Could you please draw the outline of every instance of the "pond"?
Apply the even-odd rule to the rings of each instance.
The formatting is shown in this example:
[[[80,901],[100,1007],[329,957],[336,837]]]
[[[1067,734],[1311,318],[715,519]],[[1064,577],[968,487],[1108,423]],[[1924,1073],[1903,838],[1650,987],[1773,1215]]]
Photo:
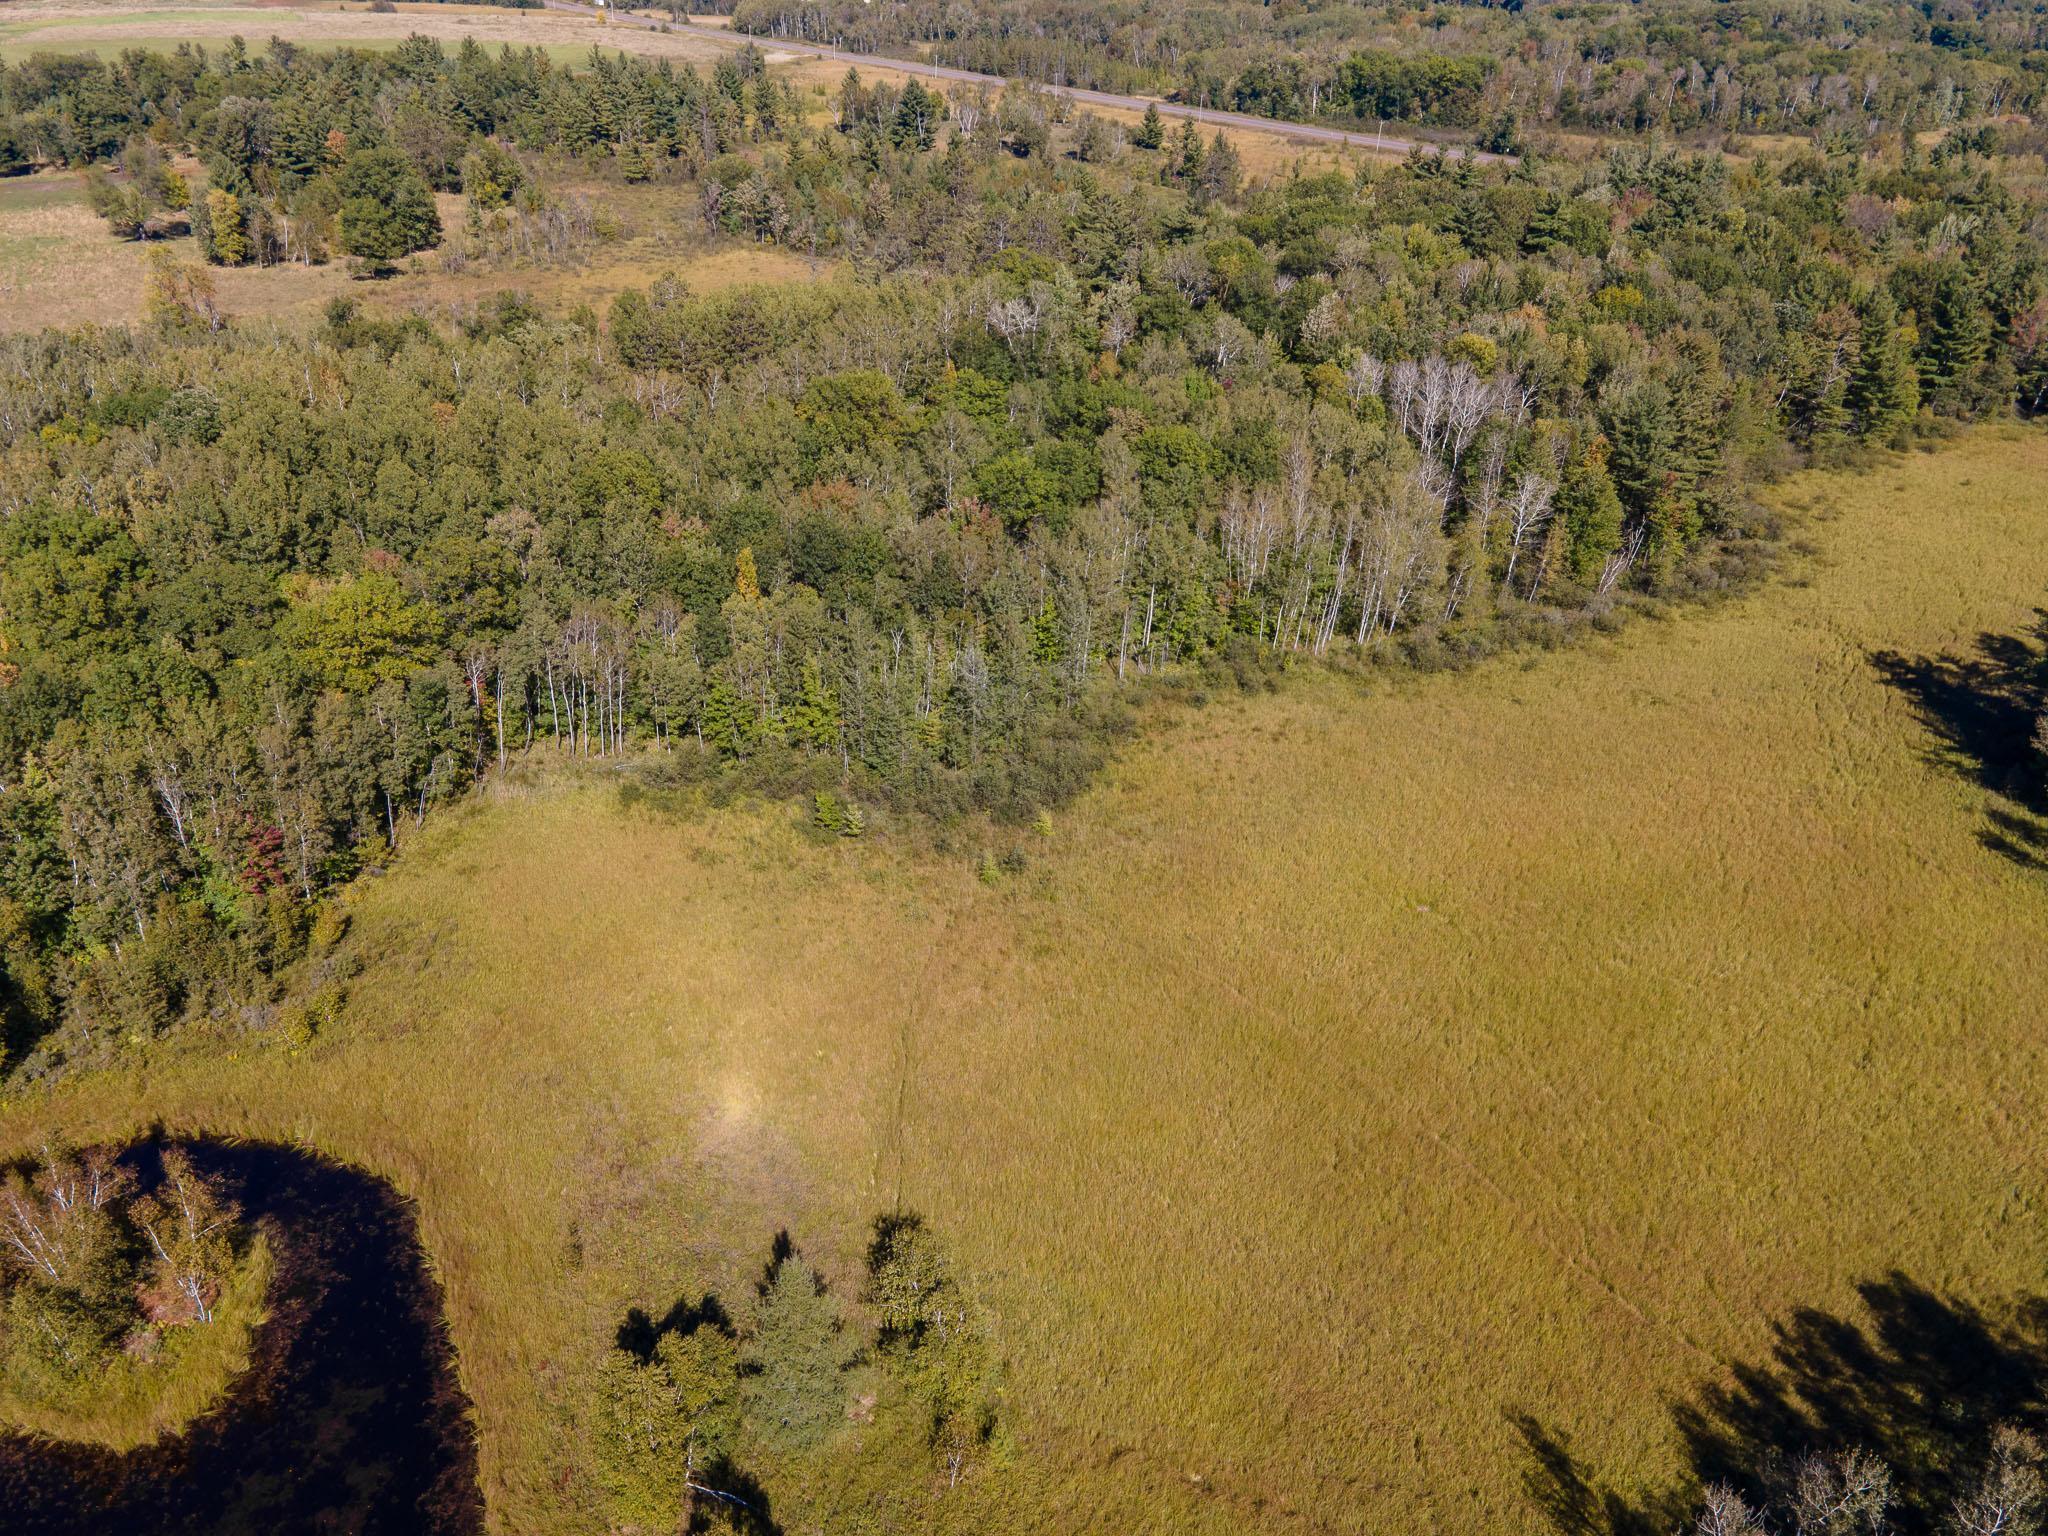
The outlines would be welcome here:
[[[185,1143],[201,1171],[222,1175],[250,1218],[263,1224],[277,1263],[267,1318],[254,1337],[251,1366],[220,1404],[181,1434],[129,1453],[0,1433],[0,1526],[10,1536],[237,1536],[253,1532],[466,1536],[483,1528],[473,1423],[443,1324],[441,1290],[426,1268],[410,1208],[383,1180],[298,1150],[273,1144]]]

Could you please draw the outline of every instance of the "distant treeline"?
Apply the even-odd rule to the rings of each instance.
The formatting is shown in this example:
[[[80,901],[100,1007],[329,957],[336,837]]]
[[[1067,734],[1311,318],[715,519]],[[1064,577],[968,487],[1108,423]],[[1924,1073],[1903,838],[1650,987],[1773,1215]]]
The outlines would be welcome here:
[[[1297,119],[1385,116],[1455,126],[1521,121],[1606,131],[1838,132],[1860,139],[1881,128],[1938,128],[1984,116],[2035,111],[2048,90],[2048,17],[2028,0],[1991,0],[1958,17],[1910,4],[1815,0],[1789,7],[1758,0],[1684,0],[1651,8],[1627,4],[1460,3],[1422,7],[1399,0],[1335,3],[1196,0],[1165,15],[1134,0],[997,0],[969,7],[922,0],[879,6],[859,0],[737,0],[736,28],[886,54],[926,49],[937,62],[1064,87],[1167,92],[1192,103]]]

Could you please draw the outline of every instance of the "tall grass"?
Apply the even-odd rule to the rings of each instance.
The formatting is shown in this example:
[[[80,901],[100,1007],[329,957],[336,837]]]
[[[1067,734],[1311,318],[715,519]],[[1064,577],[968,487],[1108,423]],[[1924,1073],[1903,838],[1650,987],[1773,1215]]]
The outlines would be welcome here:
[[[991,889],[957,856],[811,841],[785,810],[669,818],[598,788],[513,787],[429,832],[393,875],[355,892],[356,936],[380,960],[356,985],[349,1022],[298,1055],[259,1045],[143,1065],[10,1108],[0,1144],[141,1126],[293,1137],[369,1166],[416,1197],[478,1419],[495,1530],[586,1531],[574,1382],[627,1308],[712,1289],[738,1298],[781,1226],[848,1292],[869,1216],[901,1200],[936,1223],[992,1305],[1010,1368],[1014,1464],[945,1498],[942,1523],[974,1530],[1527,1530],[1513,1411],[1534,1412],[1622,1482],[1679,1465],[1666,1402],[1766,1346],[1774,1315],[1850,1302],[1856,1281],[1892,1269],[1987,1300],[2039,1284],[2045,1266],[2041,1003],[2048,906],[2042,878],[1980,842],[1985,793],[1932,757],[1929,730],[1872,657],[1937,655],[2022,625],[2048,582],[2048,441],[2013,430],[1857,476],[1808,474],[1783,489],[1815,549],[1792,579],[1721,607],[1558,654],[1370,685],[1324,676],[1165,722]],[[824,1474],[769,1487],[789,1527],[874,1523]]]

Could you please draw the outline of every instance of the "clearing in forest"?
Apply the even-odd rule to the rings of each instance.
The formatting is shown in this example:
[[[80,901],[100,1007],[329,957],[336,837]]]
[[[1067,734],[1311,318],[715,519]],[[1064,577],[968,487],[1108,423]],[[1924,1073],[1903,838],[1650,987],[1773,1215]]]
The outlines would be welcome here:
[[[604,211],[604,233],[572,243],[560,256],[509,257],[474,263],[449,262],[438,249],[420,253],[389,278],[359,281],[339,254],[321,263],[207,268],[228,321],[315,317],[332,298],[350,298],[390,312],[451,313],[506,292],[519,292],[552,312],[586,304],[601,313],[618,293],[675,273],[700,295],[735,286],[810,281],[834,269],[785,248],[739,244],[704,233],[687,190],[560,180],[548,184],[558,203]],[[88,204],[84,176],[75,171],[47,170],[0,182],[0,332],[142,323],[150,255],[160,251],[181,262],[199,262],[198,242],[188,233],[160,241],[119,240]],[[437,198],[447,245],[461,244],[465,203],[456,193]],[[203,172],[196,161],[186,162],[187,175],[203,189]]]
[[[174,1129],[298,1138],[388,1176],[416,1199],[482,1433],[483,1481],[499,1530],[571,1530],[555,1384],[630,1303],[660,1292],[740,1288],[782,1226],[847,1290],[872,1213],[901,1199],[937,1224],[996,1311],[1019,1454],[977,1515],[986,1530],[1531,1530],[1521,1413],[1623,1487],[1679,1467],[1669,1403],[1769,1352],[1772,1322],[1805,1305],[1853,1316],[1857,1283],[1889,1274],[1996,1306],[2047,1271],[2040,1020],[2048,890],[2027,846],[2039,826],[1976,782],[1972,712],[2048,585],[2048,438],[2012,428],[1859,474],[1805,474],[1779,491],[1811,548],[1752,595],[1563,653],[1365,684],[1319,673],[1161,723],[993,889],[973,878],[973,847],[942,856],[809,838],[790,809],[683,814],[625,802],[609,782],[512,786],[427,828],[389,876],[354,893],[355,936],[378,960],[356,983],[348,1020],[302,1051],[202,1049],[14,1107],[5,1139],[22,1147],[51,1127],[118,1137],[160,1116]]]

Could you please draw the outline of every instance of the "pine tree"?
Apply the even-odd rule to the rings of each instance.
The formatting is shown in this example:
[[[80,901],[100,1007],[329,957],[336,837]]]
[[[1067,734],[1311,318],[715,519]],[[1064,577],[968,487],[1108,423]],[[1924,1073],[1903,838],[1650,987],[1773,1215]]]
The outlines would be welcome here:
[[[1548,251],[1568,241],[1564,198],[1554,193],[1548,193],[1542,197],[1533,214],[1523,241],[1524,247],[1532,251]]]
[[[794,1251],[779,1252],[761,1289],[754,1322],[742,1362],[743,1406],[755,1431],[787,1450],[803,1450],[819,1444],[845,1422],[846,1372],[859,1354],[859,1341],[843,1327],[838,1310],[814,1270]],[[845,806],[841,805],[835,830],[845,834]]]
[[[1566,556],[1573,578],[1589,585],[1599,579],[1609,557],[1620,547],[1624,516],[1621,501],[1605,465],[1604,444],[1597,444],[1573,460],[1556,497],[1556,518],[1563,526],[1567,541]]]
[[[930,149],[935,143],[938,102],[913,78],[904,86],[891,127],[891,142],[898,147],[922,150]]]
[[[1608,470],[1629,516],[1645,520],[1671,487],[1677,430],[1670,393],[1660,384],[1653,382],[1636,387],[1607,411],[1604,426],[1611,448]]]
[[[1241,162],[1236,150],[1219,129],[1198,167],[1198,183],[1205,196],[1227,202],[1236,196],[1241,180]]]
[[[842,131],[850,131],[870,115],[870,94],[863,85],[856,69],[850,68],[842,82],[838,103],[839,125]]]
[[[736,1352],[732,1341],[707,1321],[685,1332],[676,1329],[659,1337],[652,1360],[640,1360],[623,1350],[609,1351],[600,1366],[592,1408],[593,1453],[598,1480],[610,1495],[617,1515],[639,1525],[674,1529],[686,1526],[710,1471],[737,1432],[738,1381]]]
[[[705,744],[715,750],[731,756],[744,756],[753,736],[753,715],[729,680],[721,677],[713,682],[702,707],[700,729]]]
[[[1888,291],[1879,286],[1859,309],[1858,357],[1849,384],[1846,402],[1865,441],[1890,441],[1919,409],[1919,384],[1906,335],[1899,326],[1896,305]]]
[[[1919,368],[1923,396],[1933,408],[1946,414],[1963,414],[1975,406],[1979,371],[1990,349],[1992,334],[1985,294],[1974,274],[1958,260],[1948,264],[1934,285]]]
[[[777,86],[764,77],[755,83],[751,93],[753,102],[756,134],[762,138],[773,138],[779,133],[781,98]]]
[[[1142,122],[1132,133],[1131,142],[1138,147],[1149,150],[1158,150],[1165,141],[1164,123],[1157,104],[1148,104]]]

